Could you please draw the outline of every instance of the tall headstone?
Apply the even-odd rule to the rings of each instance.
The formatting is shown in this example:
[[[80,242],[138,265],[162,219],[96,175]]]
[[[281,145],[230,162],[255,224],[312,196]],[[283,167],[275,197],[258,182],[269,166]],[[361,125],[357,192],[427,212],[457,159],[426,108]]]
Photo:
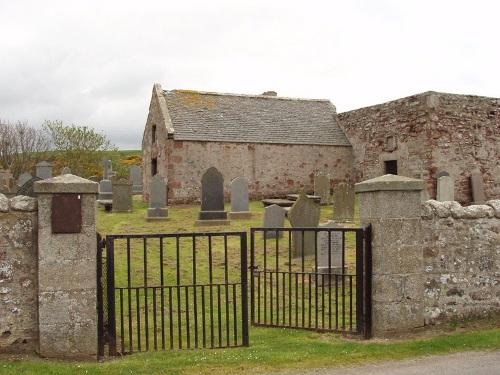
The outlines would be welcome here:
[[[111,161],[104,157],[101,163],[103,167],[103,180],[100,181],[99,186],[99,201],[112,201],[113,197],[112,183],[108,174],[111,163]]]
[[[115,180],[114,180],[112,189],[113,195],[113,212],[132,212],[132,183],[128,180],[124,178],[120,178]]]
[[[167,183],[164,177],[158,174],[157,174],[151,178],[150,187],[150,194],[149,207],[147,211],[147,221],[156,221],[169,220],[168,214],[167,201]]]
[[[248,183],[243,177],[239,177],[234,179],[231,183],[231,211],[229,214],[230,219],[249,219],[253,216],[249,210],[249,202]]]
[[[471,172],[471,185],[472,191],[473,203],[478,205],[481,204],[485,204],[486,202],[486,197],[484,189],[484,185],[483,176],[479,170],[477,169],[476,169]]]
[[[317,240],[317,266],[316,273],[325,276],[320,276],[317,282],[322,285],[331,285],[335,284],[335,274],[341,274],[346,272],[345,268],[343,268],[343,261],[344,241],[343,232],[339,231],[322,231],[318,233]],[[320,228],[343,228],[333,221],[329,221],[325,224],[319,225]]]
[[[130,179],[132,182],[132,193],[135,195],[141,195],[143,186],[142,183],[142,168],[136,165],[134,165],[129,168],[129,173]]]
[[[288,217],[293,228],[303,228],[318,227],[320,216],[320,206],[307,197],[304,191],[290,209],[288,213]],[[309,231],[293,231],[293,237],[292,256],[295,258],[307,257],[314,256],[316,244],[315,237],[316,237],[315,232]]]
[[[286,214],[286,210],[282,207],[276,204],[265,207],[264,219],[263,228],[283,228]],[[283,238],[283,231],[268,231],[264,233],[266,238]]]
[[[446,201],[454,201],[454,182],[451,176],[447,175],[443,175],[437,179],[436,200],[441,202]]]
[[[52,168],[53,168],[51,164],[45,161],[43,161],[35,165],[36,171],[36,177],[37,177],[43,180],[43,179],[47,179],[52,178]]]
[[[321,196],[320,204],[325,205],[330,204],[330,175],[320,172],[314,175],[314,196]]]
[[[20,175],[18,181],[19,186],[22,187],[25,183],[33,178],[32,175],[26,172]]]
[[[69,167],[66,167],[62,170],[61,175],[71,174],[71,171]]]
[[[345,183],[341,183],[333,189],[333,217],[334,221],[339,222],[352,222],[354,218],[355,198],[354,187]]]
[[[201,183],[202,196],[201,203],[201,208],[196,225],[228,225],[229,223],[227,213],[224,209],[223,178],[222,174],[214,167],[210,167],[203,175]]]

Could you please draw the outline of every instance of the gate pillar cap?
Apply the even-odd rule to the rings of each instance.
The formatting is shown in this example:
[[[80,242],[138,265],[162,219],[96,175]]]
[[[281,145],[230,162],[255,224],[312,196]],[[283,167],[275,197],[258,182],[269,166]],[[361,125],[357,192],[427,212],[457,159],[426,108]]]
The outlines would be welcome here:
[[[66,174],[35,182],[34,187],[34,191],[37,193],[64,193],[97,194],[99,190],[99,183],[77,176],[70,174]]]
[[[423,180],[416,179],[397,175],[387,174],[382,176],[371,179],[355,184],[355,193],[369,192],[376,191],[419,191],[423,190],[425,186]]]

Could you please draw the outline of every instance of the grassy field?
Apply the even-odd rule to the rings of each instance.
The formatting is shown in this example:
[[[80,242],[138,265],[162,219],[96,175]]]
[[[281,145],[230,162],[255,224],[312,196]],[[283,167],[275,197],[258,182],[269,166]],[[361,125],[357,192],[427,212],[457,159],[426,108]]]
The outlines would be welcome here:
[[[428,329],[415,335],[385,340],[364,340],[338,334],[289,329],[250,327],[250,346],[245,348],[149,351],[115,358],[108,358],[96,363],[71,362],[42,359],[32,355],[18,355],[0,354],[0,374],[127,374],[250,374],[353,365],[432,354],[442,354],[454,352],[477,350],[500,350],[500,321],[494,320],[483,322],[455,322],[449,325]],[[247,221],[232,221],[230,226],[212,227],[196,227],[195,223],[199,210],[199,206],[170,207],[169,212],[170,221],[160,223],[145,221],[147,205],[135,197],[133,213],[107,213],[99,207],[97,215],[98,230],[102,235],[113,234],[193,232],[206,231],[249,231],[249,227],[261,227],[264,210],[261,202],[251,202],[252,219]],[[332,218],[332,206],[323,206],[321,221],[325,222]]]

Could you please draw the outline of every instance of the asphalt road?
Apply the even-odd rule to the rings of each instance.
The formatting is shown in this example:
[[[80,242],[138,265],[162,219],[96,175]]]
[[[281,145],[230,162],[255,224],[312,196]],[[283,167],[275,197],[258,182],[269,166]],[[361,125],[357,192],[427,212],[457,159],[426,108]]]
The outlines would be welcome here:
[[[466,352],[447,355],[429,356],[420,357],[401,361],[393,361],[376,364],[365,365],[356,367],[346,367],[331,369],[322,369],[302,371],[286,372],[280,373],[280,375],[369,375],[475,375],[500,375],[500,352]]]

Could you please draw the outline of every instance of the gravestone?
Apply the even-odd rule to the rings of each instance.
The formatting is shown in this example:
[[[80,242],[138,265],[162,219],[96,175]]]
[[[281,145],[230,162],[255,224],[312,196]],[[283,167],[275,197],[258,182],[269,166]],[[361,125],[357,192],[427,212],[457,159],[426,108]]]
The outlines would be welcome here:
[[[243,177],[239,177],[234,179],[231,183],[231,211],[229,214],[229,219],[251,219],[252,215],[249,209],[249,202],[248,183]]]
[[[436,180],[440,178],[441,177],[446,176],[450,176],[449,172],[445,171],[439,171],[436,175]],[[421,179],[423,179],[422,176]]]
[[[43,180],[43,179],[47,179],[52,178],[52,168],[53,168],[51,164],[45,161],[43,161],[35,165],[36,171],[36,177],[38,177]]]
[[[37,193],[34,192],[34,186],[35,182],[43,180],[40,178],[36,176],[31,179],[25,182],[19,189],[16,194],[16,196],[28,196],[33,198],[37,198]]]
[[[309,199],[305,193],[302,193],[288,212],[288,217],[293,228],[318,227],[320,216],[320,206]],[[315,237],[315,232],[309,231],[293,231],[293,237],[292,256],[295,258],[307,257],[314,256],[316,244]]]
[[[106,209],[109,210],[112,203],[113,197],[112,183],[110,179],[108,174],[110,165],[111,165],[111,161],[104,157],[101,163],[103,167],[103,179],[99,183],[99,196],[98,203],[105,205]]]
[[[71,174],[71,171],[69,167],[66,167],[62,170],[61,175]]]
[[[471,183],[473,203],[477,205],[484,204],[486,203],[486,198],[484,188],[484,184],[483,177],[480,171],[476,169],[471,172]]]
[[[343,262],[342,257],[344,245],[343,232],[339,231],[322,231],[318,233],[317,242],[318,253],[316,274],[322,275],[317,278],[318,285],[335,285],[335,274],[340,274],[345,273],[345,267],[343,270]],[[320,228],[342,228],[343,226],[339,225],[333,221],[329,221],[325,224],[319,225]]]
[[[314,175],[314,196],[321,196],[320,204],[325,205],[330,204],[330,175],[320,172]]]
[[[355,200],[354,187],[345,183],[341,183],[333,189],[333,217],[334,221],[339,222],[352,222],[354,219],[354,214]]]
[[[124,178],[119,178],[114,181],[112,187],[113,198],[112,207],[113,212],[132,212],[132,183],[128,180]]]
[[[142,168],[136,165],[134,165],[129,168],[129,173],[130,179],[132,182],[132,193],[135,195],[141,195],[143,186],[142,185]]]
[[[282,207],[278,205],[272,205],[265,207],[264,220],[263,224],[263,228],[283,228],[286,214],[286,210]],[[283,231],[269,231],[265,233],[265,238],[283,238]]]
[[[25,183],[33,178],[34,177],[30,174],[26,172],[20,175],[18,181],[19,186],[22,187]]]
[[[202,178],[201,185],[202,196],[201,203],[201,208],[196,225],[228,225],[229,221],[227,217],[227,213],[224,209],[223,178],[222,174],[214,167],[210,167],[204,174]]]
[[[442,202],[446,201],[454,201],[454,182],[451,176],[447,175],[444,175],[437,179],[436,200]]]
[[[167,183],[164,177],[157,174],[151,178],[150,185],[150,194],[149,207],[147,211],[147,221],[162,221],[169,220],[168,216],[167,199]],[[133,184],[132,186],[132,193],[133,191]]]

